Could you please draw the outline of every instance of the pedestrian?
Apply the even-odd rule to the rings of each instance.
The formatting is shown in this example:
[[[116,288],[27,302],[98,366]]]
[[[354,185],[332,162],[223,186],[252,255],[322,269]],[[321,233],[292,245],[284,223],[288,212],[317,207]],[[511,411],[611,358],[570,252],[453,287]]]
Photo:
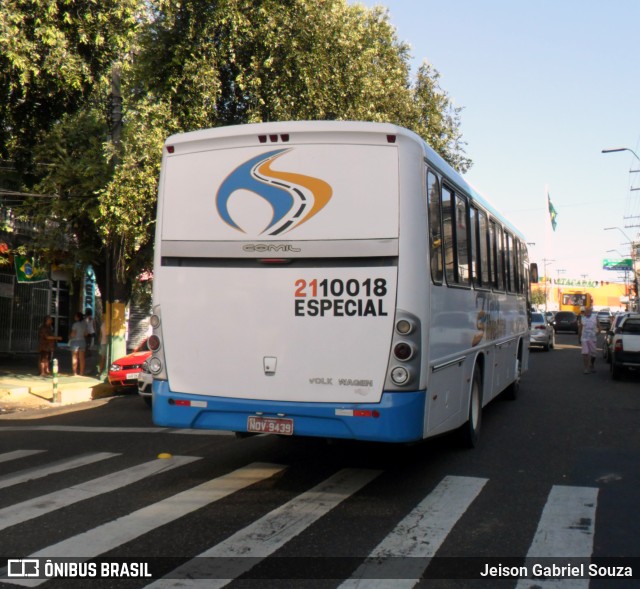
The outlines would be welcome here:
[[[38,335],[39,369],[39,376],[47,376],[51,374],[50,370],[50,366],[55,348],[55,342],[61,340],[61,337],[55,336],[53,328],[53,318],[50,316],[46,316],[39,330]]]
[[[86,339],[85,341],[86,328],[86,324],[83,319],[83,314],[77,311],[74,316],[74,322],[71,329],[69,344],[72,356],[72,367],[74,376],[84,375],[85,369]]]
[[[106,321],[103,321],[100,330],[99,360],[98,371],[99,376],[104,374],[106,366],[107,356],[108,334],[108,326]]]
[[[85,340],[86,344],[86,356],[89,357],[93,348],[95,335],[96,331],[96,325],[92,310],[88,307],[85,312],[85,316],[84,320],[86,324]]]
[[[595,369],[597,331],[597,318],[592,312],[592,307],[585,307],[584,313],[578,327],[583,361],[584,371],[585,374],[594,373]]]

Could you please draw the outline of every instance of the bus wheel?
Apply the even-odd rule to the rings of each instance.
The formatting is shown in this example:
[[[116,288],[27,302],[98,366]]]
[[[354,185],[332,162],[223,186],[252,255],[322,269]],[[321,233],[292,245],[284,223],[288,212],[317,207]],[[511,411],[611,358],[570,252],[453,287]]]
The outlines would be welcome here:
[[[468,421],[462,427],[461,431],[462,437],[462,441],[465,447],[472,448],[476,447],[478,443],[480,434],[482,411],[482,384],[480,371],[477,367],[474,371],[473,377],[469,404]]]
[[[515,377],[513,382],[506,388],[503,394],[504,398],[508,400],[513,400],[517,399],[520,387],[521,373],[521,364],[520,355],[516,359],[515,373]]]

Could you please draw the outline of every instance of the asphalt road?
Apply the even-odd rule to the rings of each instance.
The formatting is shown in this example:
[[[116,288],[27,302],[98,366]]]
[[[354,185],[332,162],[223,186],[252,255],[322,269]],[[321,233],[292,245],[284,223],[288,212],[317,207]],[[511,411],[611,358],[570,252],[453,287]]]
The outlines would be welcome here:
[[[523,563],[524,556],[548,564],[551,558],[627,557],[639,560],[632,572],[640,578],[640,511],[637,507],[640,484],[640,375],[632,375],[614,382],[600,357],[596,373],[584,376],[576,335],[559,334],[555,351],[532,351],[517,401],[496,400],[484,409],[480,446],[471,451],[461,447],[453,434],[408,447],[262,436],[240,439],[220,433],[165,430],[152,426],[149,408],[136,395],[115,398],[92,409],[31,420],[0,419],[0,554],[10,558],[63,555],[78,558],[157,557],[153,571],[172,576],[179,565],[222,568],[234,587],[337,587],[356,572],[364,577],[362,587],[376,587],[375,575],[393,577],[388,587],[570,587],[543,581],[519,581],[515,578],[470,579],[483,564]],[[639,579],[576,578],[570,588],[639,587]],[[149,579],[92,579],[91,587],[158,587]],[[44,579],[45,588],[86,587],[86,579]],[[358,568],[369,555],[377,556],[375,572]],[[16,580],[4,579],[0,587],[16,587]],[[176,578],[161,586],[187,586]],[[282,566],[289,575],[304,579],[283,580]],[[223,586],[210,579],[202,587]],[[419,580],[421,575],[441,578]]]

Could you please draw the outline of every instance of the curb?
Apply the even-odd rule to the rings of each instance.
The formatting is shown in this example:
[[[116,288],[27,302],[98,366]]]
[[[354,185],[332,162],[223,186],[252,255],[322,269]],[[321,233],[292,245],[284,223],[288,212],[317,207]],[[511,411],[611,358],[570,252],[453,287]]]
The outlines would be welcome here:
[[[0,406],[8,410],[15,409],[21,410],[71,405],[77,404],[113,396],[115,391],[110,384],[94,379],[86,377],[62,377],[59,381],[57,387],[57,397],[54,403],[54,385],[51,379],[40,382],[31,379],[26,383],[24,377],[0,377]]]

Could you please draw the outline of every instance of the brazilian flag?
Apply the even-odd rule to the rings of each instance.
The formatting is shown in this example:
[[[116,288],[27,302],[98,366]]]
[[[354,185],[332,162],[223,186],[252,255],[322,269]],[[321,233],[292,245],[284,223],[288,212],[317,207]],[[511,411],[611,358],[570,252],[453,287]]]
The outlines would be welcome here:
[[[547,195],[548,201],[548,207],[550,218],[551,223],[553,231],[557,230],[556,229],[557,223],[557,212],[554,207],[550,199],[549,195]]]
[[[16,272],[16,276],[19,283],[31,283],[43,281],[48,279],[47,273],[46,271],[35,266],[32,259],[33,258],[15,255],[14,258]]]

